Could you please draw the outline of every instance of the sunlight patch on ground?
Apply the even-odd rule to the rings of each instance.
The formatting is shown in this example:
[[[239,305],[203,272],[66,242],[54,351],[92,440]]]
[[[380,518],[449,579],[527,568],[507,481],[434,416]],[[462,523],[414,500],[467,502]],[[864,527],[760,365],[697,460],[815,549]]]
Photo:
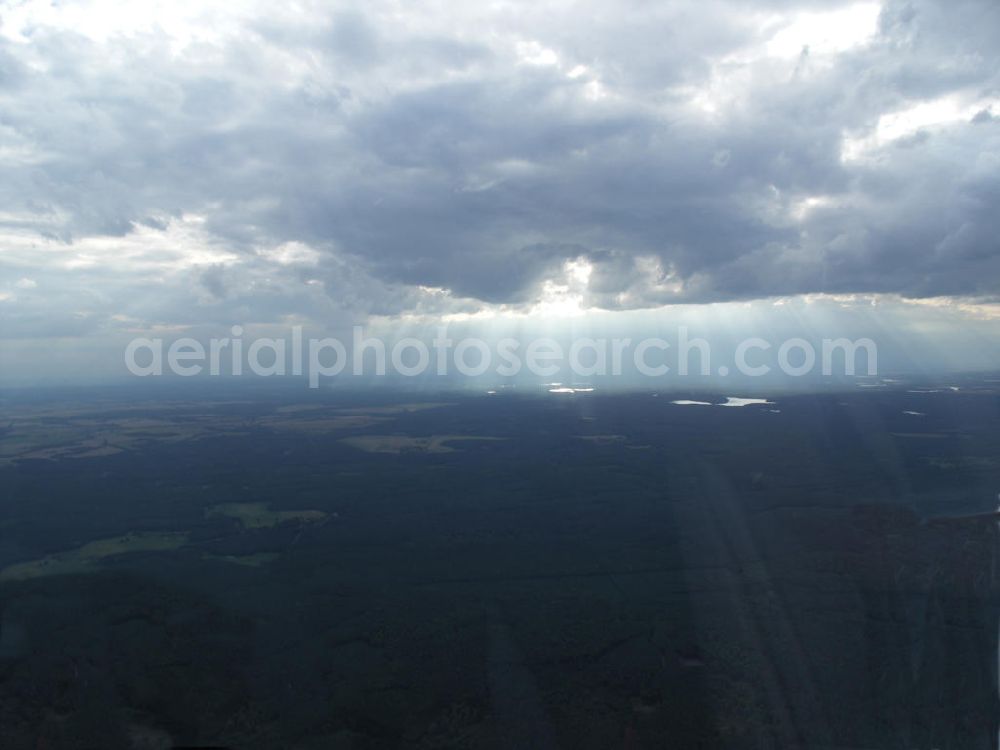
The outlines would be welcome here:
[[[117,411],[156,409],[156,416],[104,418],[100,407],[81,407],[11,410],[5,429],[0,437],[0,467],[22,460],[49,460],[98,458],[145,448],[156,443],[178,443],[191,440],[246,434],[248,429],[255,427],[303,433],[321,433],[360,429],[386,423],[399,416],[454,404],[446,402],[417,402],[376,406],[343,408],[320,404],[289,405],[278,407],[273,413],[251,418],[240,415],[218,414],[182,401],[173,403],[122,405]],[[216,407],[240,402],[217,402]]]
[[[462,441],[500,441],[506,438],[486,436],[448,435],[436,435],[421,437],[413,437],[402,435],[364,435],[341,439],[341,442],[366,452],[394,454],[409,453],[449,453],[459,450],[446,444]]]
[[[250,503],[228,503],[212,506],[206,509],[205,514],[206,518],[222,516],[234,519],[245,529],[273,528],[286,522],[314,523],[325,520],[328,516],[325,512],[317,510],[301,510],[273,511],[269,509],[267,504],[263,502],[252,502]]]
[[[626,443],[627,437],[619,434],[609,434],[607,435],[577,435],[576,438],[582,440],[598,445],[613,445]]]
[[[113,556],[134,552],[148,552],[171,551],[179,548],[187,542],[188,536],[187,532],[166,532],[162,533],[130,533],[117,537],[92,541],[76,549],[44,557],[40,559],[13,564],[0,571],[0,581],[26,580],[46,576],[92,572],[100,561]]]
[[[416,412],[448,406],[454,406],[455,402],[417,402],[413,403],[408,403],[383,406],[375,406],[344,408],[337,408],[338,413],[349,414],[388,415],[393,415]]]
[[[360,415],[342,415],[313,418],[297,415],[286,418],[274,417],[266,417],[260,420],[261,425],[275,429],[301,432],[320,433],[342,430],[359,429],[390,421],[389,417],[380,417],[358,414]]]
[[[277,553],[260,552],[244,555],[216,555],[207,553],[202,555],[202,559],[207,560],[223,562],[240,566],[257,568],[275,561],[281,556]]]

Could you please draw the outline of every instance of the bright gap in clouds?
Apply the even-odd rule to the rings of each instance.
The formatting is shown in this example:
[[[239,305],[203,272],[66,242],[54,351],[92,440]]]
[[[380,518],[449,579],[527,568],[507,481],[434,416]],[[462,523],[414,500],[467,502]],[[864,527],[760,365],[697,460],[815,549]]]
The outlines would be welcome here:
[[[90,3],[76,2],[54,2],[50,0],[27,0],[4,9],[0,22],[0,35],[17,42],[28,43],[40,28],[69,30],[97,42],[108,42],[120,37],[160,33],[169,38],[174,53],[190,43],[217,41],[226,35],[238,31],[240,20],[253,5],[243,2],[227,2],[224,8],[213,8],[204,2],[179,0],[167,3],[155,3],[138,0],[99,0]]]
[[[807,47],[810,54],[836,54],[864,44],[873,38],[877,30],[879,15],[881,11],[881,3],[864,2],[829,11],[808,11],[770,19],[766,23],[765,28],[779,28],[766,44],[767,54],[776,57],[794,57],[800,55]]]
[[[849,136],[844,139],[841,156],[842,161],[848,162],[862,159],[881,148],[895,141],[918,134],[922,131],[931,131],[969,122],[980,112],[1000,112],[1000,98],[972,99],[967,95],[952,94],[937,99],[921,101],[899,110],[881,115],[873,131],[863,136]]]
[[[755,40],[749,44],[713,60],[708,79],[697,85],[684,85],[677,90],[686,95],[693,108],[703,116],[712,119],[734,108],[760,81],[760,66],[775,62],[793,65],[795,59],[807,54],[814,65],[820,60],[820,67],[828,67],[838,55],[871,44],[878,31],[878,23],[882,7],[881,2],[860,2],[831,10],[817,11],[793,11],[757,16]]]

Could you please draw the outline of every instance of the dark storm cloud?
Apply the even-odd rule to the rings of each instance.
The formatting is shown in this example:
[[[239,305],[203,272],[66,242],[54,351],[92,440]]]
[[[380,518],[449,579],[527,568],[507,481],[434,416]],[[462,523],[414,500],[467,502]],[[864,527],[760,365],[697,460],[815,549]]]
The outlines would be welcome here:
[[[420,287],[449,289],[454,297],[501,303],[531,302],[546,279],[561,279],[565,262],[584,258],[592,267],[585,303],[613,308],[817,292],[892,292],[910,296],[995,295],[1000,271],[1000,180],[1000,6],[990,0],[954,2],[889,2],[882,8],[874,38],[832,52],[812,45],[779,57],[766,54],[775,14],[842,10],[840,3],[743,3],[599,4],[492,12],[415,10],[407,17],[376,4],[338,10],[236,15],[214,36],[178,44],[159,27],[98,41],[59,24],[29,24],[0,45],[0,96],[4,178],[0,188],[8,229],[35,216],[43,231],[73,244],[94,236],[128,237],[140,226],[162,228],[187,216],[203,217],[205,232],[243,262],[194,271],[195,286],[163,303],[185,319],[200,305],[233,299],[264,316],[304,312],[299,286],[309,282],[345,308],[383,314],[419,308]],[[960,116],[880,137],[880,118],[950,97]],[[301,242],[320,254],[310,266],[261,264],[261,250]]]

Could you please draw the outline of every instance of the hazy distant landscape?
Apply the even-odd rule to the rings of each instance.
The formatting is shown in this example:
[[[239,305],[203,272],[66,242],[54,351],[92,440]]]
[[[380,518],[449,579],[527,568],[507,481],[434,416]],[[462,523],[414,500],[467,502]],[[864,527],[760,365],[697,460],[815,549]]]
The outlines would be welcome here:
[[[729,396],[705,392],[631,393],[516,391],[432,394],[161,386],[164,390],[6,391],[0,459],[0,744],[5,748],[160,748],[195,744],[242,748],[714,747],[993,748],[997,737],[996,520],[957,518],[996,510],[1000,478],[1000,383],[987,376],[939,381],[902,380],[815,394],[770,394],[736,408],[718,408]]]

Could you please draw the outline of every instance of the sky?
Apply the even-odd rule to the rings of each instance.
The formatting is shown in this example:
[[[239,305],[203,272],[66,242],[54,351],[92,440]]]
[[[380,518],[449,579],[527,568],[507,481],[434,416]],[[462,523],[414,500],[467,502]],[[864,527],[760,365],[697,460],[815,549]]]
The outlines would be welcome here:
[[[385,331],[455,322],[463,325],[623,329],[682,319],[708,331],[764,320],[772,328],[879,333],[898,343],[902,361],[954,368],[1000,366],[1000,3],[991,0],[848,2],[759,1],[401,3],[17,2],[0,4],[0,379],[120,373],[122,343],[137,335],[208,335],[236,324],[264,332],[293,325],[329,332],[358,322]]]

